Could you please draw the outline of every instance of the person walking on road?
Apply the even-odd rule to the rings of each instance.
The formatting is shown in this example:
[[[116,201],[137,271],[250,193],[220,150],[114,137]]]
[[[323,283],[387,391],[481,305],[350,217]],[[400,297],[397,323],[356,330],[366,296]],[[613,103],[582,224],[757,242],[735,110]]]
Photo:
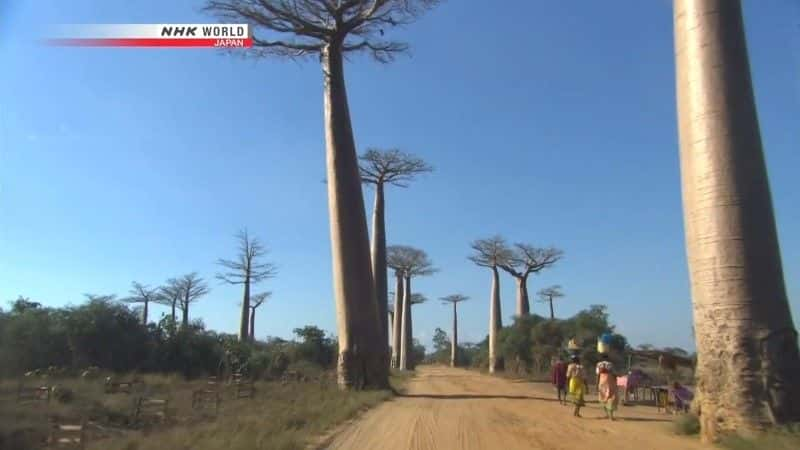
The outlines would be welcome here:
[[[571,362],[567,368],[567,375],[569,382],[569,394],[571,399],[575,406],[573,413],[574,417],[581,417],[580,410],[585,404],[584,398],[586,390],[586,378],[585,371],[578,356],[573,356]]]
[[[551,381],[557,391],[557,397],[560,404],[565,405],[567,401],[567,394],[566,390],[567,386],[567,365],[559,355],[555,360],[552,366]]]

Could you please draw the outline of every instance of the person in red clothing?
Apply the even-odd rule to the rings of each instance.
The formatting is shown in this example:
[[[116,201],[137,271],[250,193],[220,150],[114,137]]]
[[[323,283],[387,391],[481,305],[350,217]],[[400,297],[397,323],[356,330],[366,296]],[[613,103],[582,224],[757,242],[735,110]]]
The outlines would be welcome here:
[[[558,400],[559,400],[560,404],[565,405],[567,401],[566,391],[567,379],[567,368],[566,364],[560,356],[554,359],[552,366],[551,381],[556,388]]]

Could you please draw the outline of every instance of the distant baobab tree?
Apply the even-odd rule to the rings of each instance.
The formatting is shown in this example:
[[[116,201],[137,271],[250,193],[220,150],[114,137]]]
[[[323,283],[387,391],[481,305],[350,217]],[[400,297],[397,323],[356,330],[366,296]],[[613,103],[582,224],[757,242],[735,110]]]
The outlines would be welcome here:
[[[393,354],[397,360],[397,369],[406,370],[410,369],[409,358],[412,348],[412,332],[411,305],[414,298],[411,289],[411,281],[412,277],[430,275],[437,272],[425,251],[408,246],[395,245],[387,247],[387,263],[389,267],[400,273],[403,279],[402,292],[402,303],[399,310],[401,313],[399,330],[395,328],[395,334],[400,333],[399,349],[393,348]],[[397,308],[395,314],[395,322],[397,322]],[[397,335],[393,338],[397,343]],[[419,300],[420,296],[415,298]]]
[[[156,300],[157,303],[170,307],[171,313],[170,317],[173,324],[176,324],[176,310],[178,307],[182,294],[182,288],[179,279],[175,278],[169,278],[164,285],[158,288],[158,294]]]
[[[424,12],[437,4],[439,0],[354,0],[340,1],[318,0],[207,0],[205,10],[227,21],[245,22],[254,26],[252,54],[257,57],[270,56],[297,58],[312,56],[319,58],[323,73],[327,174],[334,295],[336,303],[339,346],[338,381],[341,388],[387,388],[389,368],[386,359],[385,334],[381,334],[381,322],[373,286],[367,225],[357,157],[345,85],[344,55],[363,51],[379,62],[388,62],[409,47],[405,43],[384,39],[386,29],[410,24]]]
[[[451,367],[456,367],[458,363],[458,348],[457,315],[457,304],[469,299],[469,297],[459,294],[453,294],[442,298],[443,304],[452,304],[453,308],[452,336],[451,343],[451,354],[450,363]]]
[[[250,326],[249,314],[251,298],[250,294],[251,286],[275,276],[277,270],[272,263],[259,261],[263,256],[267,254],[267,250],[258,239],[250,236],[245,228],[236,235],[239,246],[237,255],[235,260],[218,259],[217,263],[227,269],[227,272],[217,274],[216,278],[226,284],[243,285],[243,297],[241,305],[239,335],[239,341],[251,340],[253,336],[249,336]]]
[[[143,305],[142,316],[142,322],[145,326],[148,321],[148,310],[149,304],[155,302],[158,298],[159,292],[158,288],[151,288],[138,282],[134,281],[129,292],[129,296],[122,299],[123,302],[134,304],[140,303]]]
[[[85,293],[84,296],[88,301],[93,302],[114,302],[117,298],[117,294],[101,294]]]
[[[541,302],[545,303],[549,303],[550,315],[550,319],[554,321],[555,317],[554,314],[553,301],[558,298],[564,297],[561,286],[559,285],[554,285],[549,287],[541,289],[537,294]]]
[[[413,308],[411,308],[411,312],[407,317],[404,328],[405,333],[405,338],[404,342],[408,357],[407,364],[407,369],[414,370],[416,366],[417,361],[410,357],[413,353],[413,345],[414,339],[413,330]],[[427,297],[419,293],[413,293],[410,300],[410,305],[412,306],[424,303],[428,301]]]
[[[373,149],[369,149],[360,156],[360,175],[363,183],[375,185],[375,196],[372,226],[371,255],[372,270],[375,294],[378,304],[378,309],[381,319],[382,335],[386,337],[388,330],[388,298],[387,294],[388,288],[386,256],[386,240],[384,186],[389,185],[406,188],[415,176],[433,170],[421,159],[396,149],[386,150]]]
[[[249,338],[251,341],[255,341],[255,319],[256,309],[262,305],[273,293],[268,291],[260,293],[256,294],[253,294],[250,299],[249,329]]]
[[[196,272],[192,272],[178,279],[178,283],[180,291],[180,296],[178,302],[178,307],[181,311],[182,315],[182,327],[186,328],[189,324],[189,309],[191,304],[199,300],[199,298],[207,294],[210,290],[205,282]]]
[[[539,272],[553,265],[562,258],[563,254],[561,250],[551,247],[545,248],[541,248],[526,244],[517,243],[509,253],[506,259],[501,261],[498,266],[515,278],[517,285],[517,293],[516,316],[526,316],[530,314],[530,304],[527,283],[529,275]]]
[[[497,355],[497,335],[502,327],[500,296],[500,285],[498,268],[501,263],[511,260],[511,251],[507,248],[505,239],[498,235],[485,239],[479,239],[470,244],[475,253],[467,258],[478,266],[490,268],[492,272],[492,285],[490,299],[489,330],[489,372],[493,373],[501,366],[502,362]]]
[[[739,0],[674,0],[674,18],[677,100],[685,236],[693,306],[697,352],[697,394],[693,403],[700,410],[701,438],[710,443],[726,432],[760,430],[766,425],[791,423],[800,420],[800,355],[797,335],[787,298],[774,213],[754,97],[741,5]]]
[[[395,264],[400,264],[400,260],[395,257],[389,258],[387,253],[387,264],[394,269],[395,281],[394,301],[392,327],[392,337],[390,365],[393,368],[399,368],[401,341],[401,336],[403,309],[404,269]]]

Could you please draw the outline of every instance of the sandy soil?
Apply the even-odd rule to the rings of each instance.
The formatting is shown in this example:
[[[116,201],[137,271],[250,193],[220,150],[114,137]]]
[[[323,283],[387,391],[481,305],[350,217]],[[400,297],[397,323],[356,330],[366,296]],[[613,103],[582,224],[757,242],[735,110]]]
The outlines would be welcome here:
[[[336,431],[322,448],[349,450],[413,450],[566,449],[606,448],[615,450],[708,449],[695,439],[673,435],[669,425],[674,416],[656,412],[654,406],[621,406],[617,413],[619,420],[612,422],[608,421],[592,395],[587,398],[588,404],[582,411],[582,418],[573,418],[571,406],[561,406],[555,398],[555,394],[548,384],[516,381],[483,375],[472,371],[436,366],[426,366],[417,368],[417,374],[408,384],[407,393],[368,412],[358,419]]]

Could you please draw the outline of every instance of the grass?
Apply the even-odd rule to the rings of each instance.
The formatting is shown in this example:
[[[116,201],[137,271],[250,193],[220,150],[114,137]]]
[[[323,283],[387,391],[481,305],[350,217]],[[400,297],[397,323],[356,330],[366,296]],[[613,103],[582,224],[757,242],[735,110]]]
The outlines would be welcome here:
[[[753,437],[746,437],[735,435],[725,436],[720,443],[721,447],[728,450],[795,450],[800,449],[800,424],[781,428],[777,428]]]
[[[306,448],[315,438],[366,409],[393,397],[392,391],[342,392],[328,376],[327,382],[314,381],[283,384],[279,382],[257,382],[255,398],[234,400],[230,391],[224,393],[217,418],[202,415],[191,408],[192,390],[205,388],[204,380],[186,381],[176,376],[145,375],[143,387],[133,394],[103,394],[103,379],[87,380],[71,378],[48,380],[47,384],[73,391],[73,399],[68,403],[62,403],[53,398],[49,404],[17,404],[15,400],[17,380],[0,381],[0,449],[24,450],[41,448],[48,431],[48,417],[84,418],[90,421],[88,450],[122,449],[127,450],[167,449],[176,450],[201,450],[208,449],[245,450],[267,449],[285,450]],[[130,420],[135,398],[140,394],[169,400],[169,422],[146,429],[134,426]],[[400,393],[411,374],[392,374],[392,387]],[[33,380],[25,385],[33,386]]]

